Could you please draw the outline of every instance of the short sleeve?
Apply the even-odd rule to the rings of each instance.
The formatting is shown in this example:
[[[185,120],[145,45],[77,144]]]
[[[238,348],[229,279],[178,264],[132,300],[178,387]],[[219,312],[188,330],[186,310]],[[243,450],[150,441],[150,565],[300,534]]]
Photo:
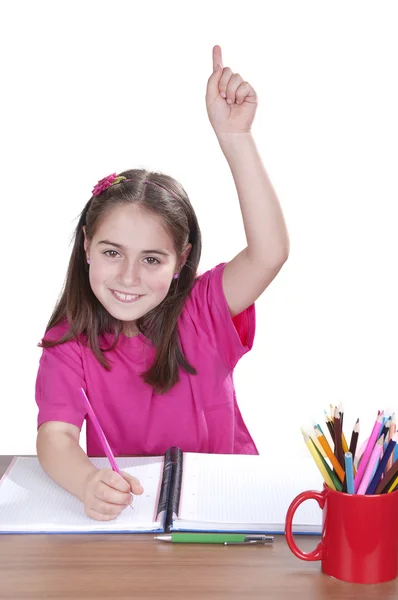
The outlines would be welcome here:
[[[77,341],[71,341],[49,348],[44,348],[40,361],[36,382],[36,402],[39,409],[37,426],[49,421],[59,421],[72,424],[81,429],[86,413],[84,404],[79,393],[81,386],[86,391],[86,387],[80,347]]]
[[[195,328],[200,328],[207,336],[211,345],[216,348],[227,367],[233,370],[240,358],[252,348],[255,331],[255,308],[254,303],[238,315],[231,317],[223,289],[222,276],[226,263],[222,263],[201,275],[197,280],[185,306]]]

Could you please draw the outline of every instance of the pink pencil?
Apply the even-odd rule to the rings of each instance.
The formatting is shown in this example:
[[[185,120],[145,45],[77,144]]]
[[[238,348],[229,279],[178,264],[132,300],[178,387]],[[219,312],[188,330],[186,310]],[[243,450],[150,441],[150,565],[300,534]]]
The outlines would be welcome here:
[[[372,452],[371,456],[369,460],[364,474],[360,485],[357,492],[358,495],[365,494],[374,473],[376,465],[380,458],[383,450],[384,440],[384,436],[380,436]]]
[[[357,472],[354,481],[354,493],[357,493],[358,489],[360,485],[373,450],[378,436],[382,426],[383,414],[383,410],[378,416],[375,423],[370,437],[362,458],[359,464]]]
[[[93,424],[104,451],[111,465],[112,470],[122,475],[120,470],[117,465],[113,454],[105,435],[91,405],[83,388],[80,388],[83,397],[86,405],[88,414]],[[130,495],[133,496],[132,492],[130,490]],[[131,509],[133,507],[130,505]]]

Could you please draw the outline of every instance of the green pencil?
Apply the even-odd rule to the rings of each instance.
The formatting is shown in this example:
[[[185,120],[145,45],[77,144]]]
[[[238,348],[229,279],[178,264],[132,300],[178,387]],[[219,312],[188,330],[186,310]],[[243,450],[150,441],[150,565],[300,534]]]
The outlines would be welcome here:
[[[321,453],[320,453],[318,448],[310,436],[310,439],[327,471],[335,486],[337,491],[342,491],[342,485],[340,481],[336,475],[332,470],[329,465],[325,460]]]

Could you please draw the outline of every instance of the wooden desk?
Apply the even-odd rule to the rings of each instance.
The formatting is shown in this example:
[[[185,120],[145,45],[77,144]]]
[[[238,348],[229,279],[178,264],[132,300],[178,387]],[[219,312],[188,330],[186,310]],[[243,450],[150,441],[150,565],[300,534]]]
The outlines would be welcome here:
[[[154,541],[151,535],[105,534],[17,535],[0,535],[0,598],[10,600],[28,599],[119,600],[235,600],[274,599],[283,600],[296,597],[308,600],[396,599],[398,595],[398,581],[375,586],[348,584],[333,579],[320,572],[320,562],[304,562],[291,555],[283,536],[277,536],[273,546],[254,546],[174,545]],[[312,549],[319,538],[300,537],[300,546],[306,550]],[[13,457],[0,456],[0,477]]]

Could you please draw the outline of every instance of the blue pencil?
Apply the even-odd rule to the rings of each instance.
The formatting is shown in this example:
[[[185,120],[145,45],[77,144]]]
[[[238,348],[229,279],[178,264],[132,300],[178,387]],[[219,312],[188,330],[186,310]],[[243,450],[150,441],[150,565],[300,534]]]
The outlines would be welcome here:
[[[381,461],[380,462],[378,467],[365,493],[368,495],[374,494],[388,461],[388,460],[394,449],[398,440],[398,434],[394,434],[394,435],[389,442],[387,448]]]
[[[398,445],[396,445],[394,449],[394,463],[397,459],[398,461]]]
[[[354,494],[354,483],[353,466],[352,453],[347,451],[344,455],[345,467],[345,472],[347,492],[349,494]]]

